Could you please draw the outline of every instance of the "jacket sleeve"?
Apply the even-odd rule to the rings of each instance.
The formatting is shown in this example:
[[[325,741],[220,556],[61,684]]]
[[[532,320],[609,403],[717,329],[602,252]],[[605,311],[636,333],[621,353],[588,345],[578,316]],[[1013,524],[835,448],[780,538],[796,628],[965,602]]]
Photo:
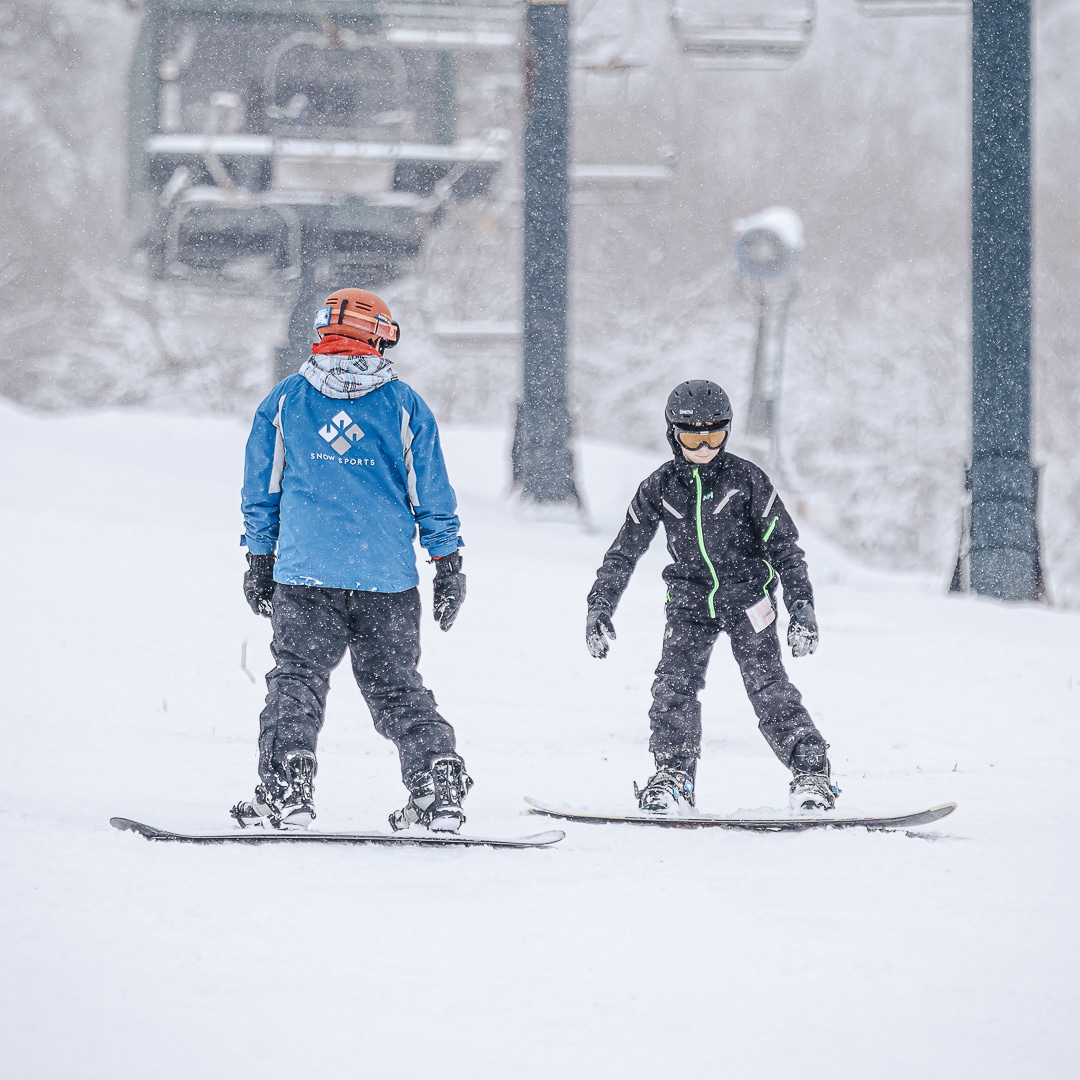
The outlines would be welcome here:
[[[244,542],[251,554],[270,554],[274,552],[278,537],[280,514],[281,482],[286,462],[280,415],[285,394],[278,386],[257,409],[246,447],[244,478],[241,503],[245,529]]]
[[[589,606],[600,605],[606,608],[609,614],[614,612],[639,560],[648,548],[656,533],[661,519],[659,477],[654,473],[640,485],[629,505],[624,523],[615,540],[606,553],[588,597]]]
[[[803,551],[798,544],[798,529],[768,477],[762,472],[754,485],[752,503],[752,515],[760,531],[762,547],[767,561],[780,578],[783,586],[785,604],[789,610],[795,601],[802,600],[813,602],[813,592]]]
[[[419,529],[420,543],[433,559],[455,552],[463,544],[459,537],[460,522],[456,512],[457,506],[456,495],[449,481],[435,418],[428,405],[414,392],[402,406],[401,428],[402,444],[410,504]]]

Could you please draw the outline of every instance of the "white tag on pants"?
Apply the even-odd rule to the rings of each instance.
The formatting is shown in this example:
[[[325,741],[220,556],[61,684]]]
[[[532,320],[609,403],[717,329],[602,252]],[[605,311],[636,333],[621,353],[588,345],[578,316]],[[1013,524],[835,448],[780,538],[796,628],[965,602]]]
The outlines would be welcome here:
[[[772,624],[776,617],[776,612],[770,597],[766,595],[750,608],[746,610],[746,614],[750,621],[755,633],[759,633]]]

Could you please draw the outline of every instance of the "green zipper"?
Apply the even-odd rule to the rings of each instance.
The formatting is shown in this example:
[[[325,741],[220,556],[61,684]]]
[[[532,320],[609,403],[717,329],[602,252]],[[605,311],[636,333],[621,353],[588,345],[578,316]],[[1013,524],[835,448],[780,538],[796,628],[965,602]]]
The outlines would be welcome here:
[[[695,466],[693,473],[696,490],[696,526],[699,548],[712,577],[713,587],[708,596],[708,606],[710,617],[715,618],[714,599],[719,587],[719,580],[714,566],[706,551],[703,534],[702,517],[702,486],[699,471]]]

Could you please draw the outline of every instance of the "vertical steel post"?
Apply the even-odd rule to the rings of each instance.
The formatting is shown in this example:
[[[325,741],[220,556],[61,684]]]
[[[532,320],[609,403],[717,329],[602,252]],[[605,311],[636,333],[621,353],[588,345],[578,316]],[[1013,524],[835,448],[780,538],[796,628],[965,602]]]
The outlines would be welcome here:
[[[972,140],[972,372],[973,405],[970,542],[970,586],[976,592],[1006,600],[1019,601],[1038,599],[1042,591],[1037,520],[1037,473],[1030,460],[1031,398],[1031,31],[1030,0],[973,0],[972,68],[973,72]]]
[[[526,7],[524,135],[523,140],[523,392],[518,408],[512,456],[514,484],[520,487],[524,496],[541,503],[580,502],[575,484],[567,385],[570,86],[569,0],[528,0]]]
[[[132,215],[138,202],[146,199],[147,179],[146,175],[147,139],[158,131],[158,56],[163,25],[160,9],[149,5],[143,13],[128,75],[127,142],[128,184],[127,200],[128,214]],[[144,229],[149,227],[149,221],[139,221],[139,227]]]
[[[339,286],[319,282],[316,276],[317,265],[329,252],[329,239],[322,220],[321,207],[296,207],[301,232],[299,246],[300,272],[297,295],[289,320],[287,344],[276,351],[274,373],[275,381],[279,381],[296,372],[309,355],[310,346],[317,336],[312,325],[315,312],[326,298],[327,291]]]

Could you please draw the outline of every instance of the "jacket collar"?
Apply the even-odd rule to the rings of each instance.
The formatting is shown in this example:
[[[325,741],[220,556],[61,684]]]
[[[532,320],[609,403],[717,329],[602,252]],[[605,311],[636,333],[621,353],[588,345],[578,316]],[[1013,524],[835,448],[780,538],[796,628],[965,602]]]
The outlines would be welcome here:
[[[728,456],[727,451],[719,453],[710,463],[703,465],[697,465],[687,460],[680,453],[672,459],[678,476],[688,479],[692,476],[694,468],[698,469],[703,479],[711,479],[722,474],[726,467]]]

